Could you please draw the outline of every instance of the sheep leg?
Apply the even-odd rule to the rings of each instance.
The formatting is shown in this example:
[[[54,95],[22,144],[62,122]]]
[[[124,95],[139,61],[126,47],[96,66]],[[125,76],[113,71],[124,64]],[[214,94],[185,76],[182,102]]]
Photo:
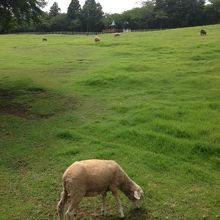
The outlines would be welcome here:
[[[124,214],[122,205],[119,195],[117,188],[113,188],[111,189],[113,196],[114,194],[114,198],[115,197],[118,209],[119,215],[120,218],[124,218],[125,217]]]
[[[80,195],[72,197],[70,199],[70,204],[66,212],[65,216],[65,220],[75,220],[76,218],[77,211],[77,207],[82,198],[82,196],[78,196]]]
[[[107,215],[106,202],[106,197],[107,193],[106,192],[102,194],[102,201],[101,214],[105,216]]]
[[[58,215],[60,220],[64,220],[64,207],[67,200],[67,198],[68,196],[66,191],[65,190],[61,193],[61,197],[59,202],[58,203],[57,207]]]
[[[71,202],[70,206],[69,206],[67,211],[65,215],[65,220],[75,220],[76,218],[76,209],[77,207],[73,204]]]

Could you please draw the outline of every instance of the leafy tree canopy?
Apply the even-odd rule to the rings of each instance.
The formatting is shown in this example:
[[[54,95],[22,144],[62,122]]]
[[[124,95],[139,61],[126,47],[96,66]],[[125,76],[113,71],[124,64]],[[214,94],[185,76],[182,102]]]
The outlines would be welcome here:
[[[42,12],[41,8],[43,8],[46,4],[45,0],[0,0],[0,24],[1,28],[7,30],[12,22],[15,22],[15,19],[18,23],[22,23],[24,21],[28,21],[28,22],[32,20],[35,21],[39,18],[38,17]]]
[[[92,31],[90,30],[98,31],[102,29],[103,25],[102,19],[104,14],[102,10],[102,6],[98,3],[95,2],[95,0],[86,0],[82,10],[82,18],[84,26],[84,30],[87,31]]]
[[[60,13],[61,9],[59,7],[57,2],[54,2],[50,9],[49,15],[50,17],[54,17],[58,15]]]
[[[72,0],[68,8],[67,13],[68,17],[73,20],[75,19],[79,19],[80,15],[81,8],[80,4],[78,0]]]

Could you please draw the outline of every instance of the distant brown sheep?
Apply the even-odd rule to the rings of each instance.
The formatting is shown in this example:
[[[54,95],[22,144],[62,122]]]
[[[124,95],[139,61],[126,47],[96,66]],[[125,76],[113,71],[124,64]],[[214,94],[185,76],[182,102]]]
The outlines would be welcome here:
[[[95,36],[94,41],[96,42],[100,42],[102,40],[97,36]]]
[[[202,36],[206,36],[207,34],[206,30],[202,29],[201,28],[200,35]]]
[[[46,43],[47,39],[48,38],[42,38],[43,43],[45,41]]]

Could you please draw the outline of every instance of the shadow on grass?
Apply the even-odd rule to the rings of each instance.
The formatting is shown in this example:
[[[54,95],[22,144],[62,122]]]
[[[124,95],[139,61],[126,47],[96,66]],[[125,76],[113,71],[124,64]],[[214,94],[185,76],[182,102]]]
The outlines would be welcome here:
[[[90,203],[91,202],[95,200],[92,200],[91,198],[90,202],[81,206],[77,214],[77,220],[117,220],[121,219],[126,220],[150,220],[150,216],[148,211],[146,208],[136,209],[129,208],[125,206],[123,207],[125,208],[124,211],[125,217],[123,218],[119,218],[117,210],[117,207],[113,207],[110,205],[108,206],[107,204],[107,216],[102,216],[101,214],[100,207],[98,206],[94,207],[94,204]]]
[[[138,209],[133,210],[135,209],[129,211],[128,216],[127,215],[126,219],[133,220],[145,220],[150,219],[148,213],[146,209],[143,208],[141,209],[136,210]]]
[[[15,87],[0,89],[0,115],[9,115],[27,119],[48,119],[55,115],[62,114],[66,111],[75,107],[76,103],[75,98],[71,97],[67,97],[60,94],[54,93],[43,88],[35,86],[27,85],[27,87],[18,87],[20,88]]]
[[[150,218],[146,209],[133,209],[131,210],[127,213],[125,213],[125,218],[119,218],[117,215],[113,216],[109,216],[101,218],[99,219],[102,220],[100,219],[107,220],[116,220],[120,219],[127,220],[149,220]]]

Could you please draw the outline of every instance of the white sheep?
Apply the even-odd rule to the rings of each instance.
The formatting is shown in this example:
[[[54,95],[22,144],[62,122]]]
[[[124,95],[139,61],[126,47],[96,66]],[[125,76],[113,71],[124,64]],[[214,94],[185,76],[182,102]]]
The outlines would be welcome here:
[[[100,37],[96,36],[95,36],[94,40],[96,41],[94,42],[100,42],[101,41]]]
[[[142,204],[143,200],[143,190],[135,182],[131,180],[125,172],[115,161],[109,160],[85,160],[83,161],[75,162],[64,172],[62,180],[63,180],[63,191],[61,194],[61,198],[57,206],[58,213],[60,220],[64,220],[64,207],[68,200],[68,206],[67,210],[65,214],[66,220],[74,220],[76,215],[76,210],[78,205],[83,197],[92,197],[101,194],[102,196],[102,207],[101,211],[102,215],[106,215],[106,195],[108,191],[111,191],[115,198],[117,203],[120,218],[124,218],[124,214],[119,195],[119,190],[121,191],[133,202],[134,208],[140,208]]]
[[[121,36],[121,34],[119,33],[114,33],[115,38],[116,37]]]

